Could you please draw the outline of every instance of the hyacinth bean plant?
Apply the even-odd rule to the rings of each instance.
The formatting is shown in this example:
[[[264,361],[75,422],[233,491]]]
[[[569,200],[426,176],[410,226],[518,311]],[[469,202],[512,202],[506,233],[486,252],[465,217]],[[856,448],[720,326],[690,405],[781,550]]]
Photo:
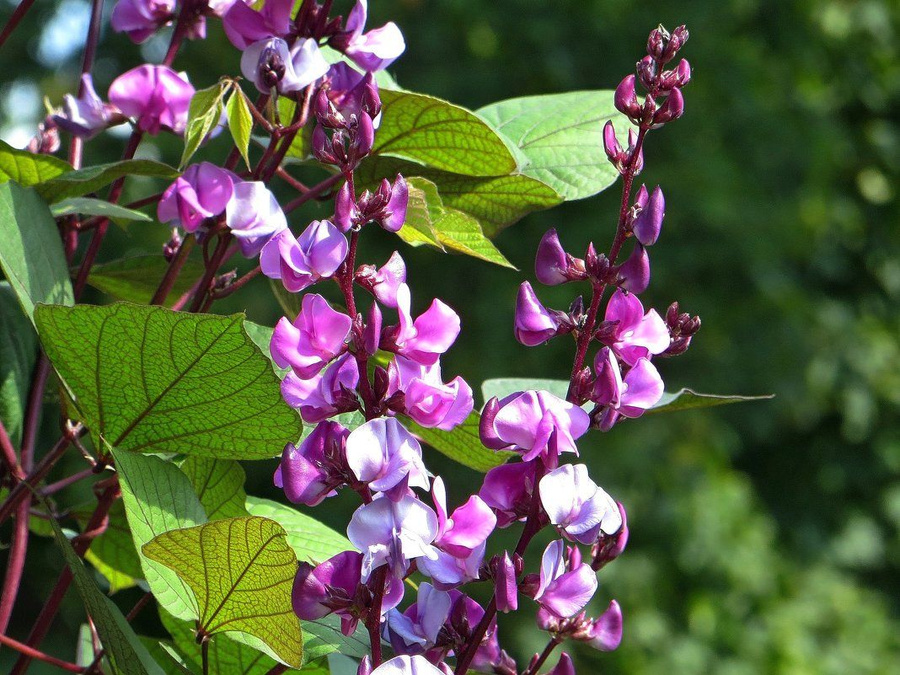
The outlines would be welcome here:
[[[654,411],[723,402],[689,391],[665,395],[658,360],[685,352],[701,323],[673,305],[660,314],[638,299],[650,281],[649,249],[659,238],[666,207],[661,188],[636,185],[649,133],[682,116],[691,67],[677,55],[689,37],[686,28],[652,30],[645,55],[615,90],[512,99],[475,112],[399,87],[385,70],[406,50],[399,26],[367,27],[367,4],[284,0],[117,0],[110,27],[139,43],[164,30],[172,36],[162,62],[138,65],[98,89],[92,78],[104,1],[94,0],[80,81],[43,122],[28,149],[0,148],[0,300],[3,389],[0,410],[0,519],[9,538],[0,604],[0,648],[17,651],[12,675],[24,674],[37,659],[74,673],[352,673],[382,675],[483,672],[526,675],[575,673],[567,643],[614,651],[621,642],[627,609],[606,596],[590,611],[601,569],[622,554],[627,542],[626,508],[596,484],[579,458],[578,439]],[[379,262],[364,258],[365,232],[380,226],[407,244],[460,253],[509,266],[490,238],[531,211],[590,196],[621,180],[621,208],[612,219],[597,218],[597,235],[612,241],[604,253],[591,244],[581,258],[565,250],[565,232],[548,231],[536,247],[536,281],[588,290],[563,311],[546,308],[529,282],[522,282],[514,310],[514,338],[529,348],[567,334],[574,340],[569,379],[530,384],[515,380],[488,380],[480,414],[470,382],[441,372],[441,358],[461,333],[460,318],[444,301],[422,299],[400,251]],[[27,562],[29,536],[54,536],[66,565],[34,617],[14,612]],[[286,313],[272,329],[213,313],[218,301],[267,276]],[[64,597],[76,591],[87,613],[83,644],[67,661],[41,651]],[[239,72],[195,73],[177,59],[182,44],[221,29],[233,46]],[[95,264],[111,225],[127,220],[158,233],[160,254]],[[541,652],[520,663],[504,649],[502,612],[532,612],[548,640]],[[484,473],[482,486],[460,505],[448,504],[446,479],[428,472],[426,447]],[[280,503],[245,495],[242,461],[278,458],[273,479],[285,496]],[[90,166],[88,140],[118,124],[131,126],[121,162]],[[314,515],[340,491],[352,493],[359,503],[343,534],[326,527]],[[36,443],[46,392],[60,392],[59,441],[45,449]],[[183,138],[183,155],[166,163],[133,158],[141,146],[166,133]],[[59,512],[53,497],[79,481],[91,482],[96,499],[86,510]],[[129,622],[148,605],[156,607],[169,639],[137,637]],[[125,613],[105,593],[137,585],[147,594]],[[64,455],[83,459],[83,469],[49,484],[45,478]],[[499,528],[516,528],[516,548],[500,551],[490,537]],[[148,189],[142,198],[123,205],[123,188],[134,179]],[[88,285],[111,299],[101,306],[78,303]],[[24,0],[3,32],[4,40],[32,5]],[[543,552],[528,545],[542,529],[554,532]],[[227,265],[241,255],[254,267],[240,276]],[[303,217],[313,202],[326,205],[327,219]],[[191,82],[205,79],[219,81],[199,91]],[[334,283],[331,302],[318,292]]]

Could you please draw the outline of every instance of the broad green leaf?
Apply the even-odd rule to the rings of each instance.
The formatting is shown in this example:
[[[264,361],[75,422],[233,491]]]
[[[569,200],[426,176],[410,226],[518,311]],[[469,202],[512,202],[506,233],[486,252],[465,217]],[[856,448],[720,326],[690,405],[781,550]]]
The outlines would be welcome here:
[[[448,249],[471,256],[512,269],[516,269],[484,234],[480,223],[473,217],[461,211],[444,207],[442,215],[434,222],[434,228],[440,242]]]
[[[287,542],[294,551],[299,560],[313,564],[318,564],[344,551],[353,550],[353,545],[346,537],[311,517],[289,506],[270,500],[249,496],[246,501],[247,511],[252,515],[271,519],[279,523],[287,533]]]
[[[0,184],[0,267],[10,284],[27,316],[33,321],[34,306],[39,303],[49,303],[69,305],[75,303],[62,244],[56,225],[47,206],[31,188],[24,188],[14,182]]]
[[[533,378],[498,378],[486,380],[482,384],[481,390],[485,402],[491,398],[496,397],[501,399],[513,393],[529,390],[546,391],[560,398],[565,399],[568,391],[569,381],[564,380]]]
[[[166,273],[169,264],[162,255],[146,255],[120,259],[93,266],[87,280],[91,286],[119,300],[145,304],[149,303]],[[187,259],[168,297],[167,303],[172,304],[184,293],[188,291],[204,271],[203,264]]]
[[[234,641],[227,634],[223,633],[213,637],[208,645],[209,675],[265,675],[278,663],[264,653]],[[201,646],[196,642],[193,622],[180,621],[163,610],[159,614],[162,624],[172,637],[177,651],[185,657],[187,664],[195,673],[201,673]]]
[[[210,133],[220,120],[223,107],[223,99],[230,86],[229,82],[220,82],[208,88],[197,90],[191,99],[188,112],[188,116],[184,136],[185,144],[179,167],[184,168],[202,142]]]
[[[50,210],[54,218],[76,214],[86,216],[104,216],[119,224],[126,224],[131,221],[152,222],[152,218],[145,213],[110,203],[104,200],[86,197],[76,197],[66,199],[51,205]]]
[[[247,512],[244,505],[247,497],[244,486],[246,476],[244,470],[239,463],[233,460],[222,460],[205,457],[189,456],[181,463],[180,468],[187,476],[207,515],[209,521],[227,518],[246,516]]]
[[[408,424],[410,431],[428,445],[450,458],[474,470],[484,473],[497,466],[504,464],[514,453],[500,451],[496,452],[483,446],[479,434],[480,414],[474,410],[463,423],[450,431],[423,427],[409,420]]]
[[[198,525],[206,521],[206,515],[187,477],[173,464],[154,456],[135,454],[112,449],[118,474],[129,527],[136,550],[139,554],[143,575],[160,606],[180,619],[189,620],[197,618],[198,612],[194,597],[190,590],[170,569],[147,558],[141,552],[141,547],[157,535],[170,530]]]
[[[33,186],[72,170],[71,165],[55,157],[49,155],[32,153],[26,150],[17,149],[0,140],[0,183],[14,181],[23,186]]]
[[[143,576],[140,559],[127,522],[124,502],[118,500],[110,510],[107,527],[101,535],[93,540],[85,558],[106,578],[110,585],[110,594],[134,586]]]
[[[393,179],[400,172],[405,178],[418,177],[428,180],[436,185],[444,206],[462,211],[476,218],[481,224],[485,235],[491,238],[504,229],[532,212],[551,208],[561,203],[562,199],[551,187],[531,177],[519,174],[492,176],[471,176],[425,167],[412,162],[390,157],[374,157],[363,161],[358,172],[358,178],[362,186],[370,188],[383,178]]]
[[[2,281],[0,285],[0,418],[9,435],[14,446],[18,448],[21,438],[23,416],[37,355],[37,337],[33,326],[22,311],[14,293],[8,282]]]
[[[593,195],[612,185],[618,177],[618,173],[606,158],[602,140],[603,127],[608,120],[612,120],[622,143],[630,123],[614,108],[612,91],[581,91],[561,94],[523,97],[499,102],[480,109],[476,112],[520,150],[526,161],[520,168],[521,172],[548,184],[567,200],[582,199]]]
[[[329,675],[357,675],[359,663],[356,661],[338,653],[328,655]]]
[[[248,167],[250,166],[249,151],[249,144],[253,122],[253,118],[249,108],[249,103],[243,92],[238,85],[234,85],[232,93],[226,104],[226,111],[229,129],[236,146]]]
[[[82,418],[96,439],[102,437],[116,449],[138,452],[195,454],[223,459],[262,459],[279,454],[286,443],[296,441],[303,429],[298,415],[281,400],[279,384],[269,362],[242,329],[243,315],[221,316],[180,313],[161,308],[121,303],[102,307],[82,305],[72,308],[45,305],[36,310],[37,328],[48,357],[73,394]]]
[[[77,555],[55,520],[50,519],[56,540],[62,551],[67,564],[73,575],[74,581],[87,611],[93,621],[103,646],[113,666],[114,671],[126,675],[165,675],[164,671],[155,663],[118,608],[111,600],[103,595],[91,578],[82,561]]]
[[[94,661],[94,648],[92,634],[90,627],[87,623],[79,625],[78,637],[76,644],[76,654],[75,663],[83,667],[89,666]],[[51,536],[53,536],[51,527]]]
[[[183,655],[178,652],[172,644],[167,641],[143,636],[138,636],[141,642],[160,667],[165,671],[166,675],[195,675],[201,671],[199,665],[192,670],[187,660]]]
[[[259,325],[249,321],[244,321],[244,329],[246,333],[263,354],[269,359],[272,367],[277,376],[281,379],[290,371],[290,368],[280,368],[274,361],[271,356],[270,345],[271,339],[274,332],[274,328]],[[315,427],[309,427],[310,429]]]
[[[698,393],[685,387],[675,392],[666,392],[657,404],[648,410],[646,414],[684,410],[689,409],[713,407],[727,404],[774,399],[774,395],[749,396],[731,395],[717,395]]]
[[[121,178],[128,176],[136,176],[166,179],[174,179],[180,174],[177,170],[167,165],[152,160],[138,159],[93,166],[65,173],[35,187],[39,194],[50,204],[69,198],[82,196],[95,192]]]
[[[370,644],[365,631],[361,626],[350,636],[344,636],[340,629],[340,619],[333,614],[320,619],[301,622],[304,635],[305,662],[312,664],[320,663],[323,658],[332,653],[339,653],[347,656],[360,657],[370,652]]]
[[[291,605],[291,591],[297,567],[296,555],[287,543],[285,530],[276,522],[266,518],[247,517],[215,521],[201,526],[164,532],[142,547],[145,555],[169,567],[192,588],[199,606],[198,628],[211,636],[221,632],[241,632],[257,638],[267,646],[271,656],[291,666],[298,667],[302,664],[303,648],[301,627]]]
[[[471,176],[493,176],[510,174],[516,170],[516,160],[503,138],[471,111],[434,97],[420,94],[382,89],[380,93],[382,104],[382,120],[375,137],[374,154],[398,157],[438,169]]]
[[[443,246],[439,240],[433,224],[434,219],[440,216],[443,206],[435,184],[422,178],[414,177],[408,180],[409,190],[409,197],[405,222],[397,234],[403,241],[414,246],[425,244],[444,250]]]

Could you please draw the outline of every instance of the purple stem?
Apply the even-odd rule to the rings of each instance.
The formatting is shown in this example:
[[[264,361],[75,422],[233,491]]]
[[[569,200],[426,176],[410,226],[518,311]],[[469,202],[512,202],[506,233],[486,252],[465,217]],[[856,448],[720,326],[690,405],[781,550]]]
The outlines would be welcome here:
[[[0,34],[0,48],[2,46],[17,26],[27,13],[33,4],[35,0],[22,0],[22,2],[17,6],[12,15]]]

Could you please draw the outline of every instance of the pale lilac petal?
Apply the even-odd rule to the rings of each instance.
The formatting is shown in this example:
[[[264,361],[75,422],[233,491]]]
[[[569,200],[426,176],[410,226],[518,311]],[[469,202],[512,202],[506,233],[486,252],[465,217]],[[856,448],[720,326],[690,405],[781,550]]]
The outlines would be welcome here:
[[[434,666],[424,657],[420,655],[411,656],[405,655],[401,655],[393,658],[383,663],[372,671],[371,675],[444,675],[441,670]]]

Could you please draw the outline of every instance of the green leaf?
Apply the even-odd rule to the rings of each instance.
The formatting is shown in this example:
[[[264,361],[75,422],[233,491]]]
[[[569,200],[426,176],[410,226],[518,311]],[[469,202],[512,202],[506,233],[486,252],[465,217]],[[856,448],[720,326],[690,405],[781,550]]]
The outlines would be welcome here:
[[[355,549],[350,541],[343,535],[316,520],[312,517],[286,505],[270,500],[249,496],[246,501],[246,508],[251,515],[268,518],[280,524],[287,533],[287,543],[294,551],[299,560],[313,564],[318,564],[344,551]]]
[[[480,116],[486,120],[520,150],[526,161],[520,168],[523,173],[549,185],[567,200],[583,199],[604,190],[615,182],[619,174],[609,162],[603,149],[602,132],[607,120],[613,121],[621,143],[625,138],[630,123],[614,108],[612,91],[582,91],[560,94],[524,97],[494,103],[477,111]]]
[[[63,200],[52,205],[50,211],[54,218],[76,214],[90,216],[101,216],[106,217],[120,225],[133,221],[152,222],[152,218],[145,213],[110,203],[100,199],[84,197],[76,197]]]
[[[277,376],[281,379],[290,371],[290,368],[280,368],[274,361],[271,356],[270,345],[271,339],[274,332],[274,328],[260,325],[249,321],[244,321],[244,329],[246,333],[263,354],[270,360],[273,369]]]
[[[442,201],[439,195],[435,184],[422,178],[415,177],[408,179],[409,197],[405,222],[397,234],[405,242],[414,246],[425,244],[444,250],[433,225],[433,219],[441,215],[442,207]]]
[[[485,235],[492,238],[503,229],[516,222],[526,215],[535,211],[548,209],[561,203],[562,199],[552,188],[533,178],[519,174],[492,176],[471,176],[425,167],[412,162],[390,157],[374,157],[363,161],[357,173],[361,186],[372,188],[383,178],[393,179],[400,172],[405,178],[418,177],[428,180],[436,185],[444,206],[462,211],[476,218],[481,224]]]
[[[115,672],[127,675],[166,675],[154,661],[133,631],[116,605],[101,593],[54,518],[50,519],[56,540],[62,551],[86,609],[92,619]]]
[[[121,259],[93,266],[87,279],[89,285],[117,299],[142,304],[149,303],[170,265],[162,255],[145,255]],[[188,291],[196,280],[202,275],[204,268],[198,261],[186,260],[168,298],[168,303],[173,304],[184,293]]]
[[[55,177],[72,170],[71,165],[55,157],[49,155],[32,153],[26,150],[17,149],[0,140],[0,183],[13,181],[23,186],[32,186],[49,180]]]
[[[113,449],[112,453],[115,460],[128,522],[136,550],[139,554],[143,575],[160,606],[178,618],[185,620],[197,619],[198,610],[191,590],[169,569],[149,559],[141,553],[141,547],[158,535],[170,530],[194,526],[205,522],[206,514],[187,477],[173,464],[154,456],[135,454]]]
[[[434,228],[440,242],[448,249],[468,255],[512,269],[516,269],[483,233],[482,228],[478,220],[467,214],[450,208],[444,208],[442,215],[434,222]]]
[[[139,555],[129,529],[123,501],[117,501],[110,510],[107,527],[101,535],[93,540],[84,558],[89,562],[109,581],[111,594],[136,585],[138,579],[144,578]]]
[[[0,418],[14,446],[18,447],[21,439],[22,423],[33,371],[37,356],[37,337],[33,327],[21,309],[14,293],[8,282],[2,281],[0,285]]]
[[[406,159],[438,169],[471,176],[492,176],[509,174],[516,170],[516,160],[503,138],[475,114],[463,108],[437,98],[420,94],[382,89],[380,93],[382,104],[382,120],[376,135],[373,153]]]
[[[657,404],[647,410],[647,414],[711,407],[743,402],[767,400],[773,399],[774,395],[749,396],[733,395],[716,395],[699,393],[687,388],[683,388],[675,392],[666,392]]]
[[[291,591],[297,567],[297,557],[287,543],[285,530],[276,522],[266,518],[247,517],[215,521],[201,526],[164,532],[142,547],[145,555],[169,567],[190,586],[196,597],[200,610],[198,629],[209,635],[234,631],[246,633],[262,641],[272,656],[290,666],[298,667],[302,664],[303,644],[300,624],[292,608]]]
[[[568,391],[569,381],[564,380],[533,378],[497,378],[487,380],[482,383],[481,391],[485,402],[494,397],[503,398],[513,393],[529,390],[546,391],[560,398],[565,399]]]
[[[0,184],[0,267],[9,282],[27,316],[33,321],[34,306],[39,303],[74,304],[74,298],[62,244],[56,225],[47,206],[31,188],[24,188],[15,183]]]
[[[96,439],[100,436],[117,449],[138,452],[195,454],[223,459],[261,459],[279,454],[286,443],[297,441],[302,429],[299,416],[281,400],[279,383],[268,361],[242,329],[243,315],[221,316],[180,313],[161,308],[121,303],[102,307],[80,305],[76,307],[42,306],[35,311],[38,331],[49,359],[71,391],[83,420]]]
[[[165,164],[151,160],[138,159],[93,166],[68,172],[39,185],[35,189],[50,204],[69,198],[82,196],[95,192],[121,178],[128,176],[138,176],[173,180],[180,174],[177,170]]]
[[[253,122],[253,118],[245,95],[239,86],[235,85],[232,93],[226,104],[226,111],[229,129],[236,146],[248,167],[250,166],[249,151],[249,145]]]
[[[441,453],[465,466],[480,472],[485,473],[495,467],[506,463],[515,453],[501,451],[497,452],[484,447],[480,439],[479,433],[480,415],[477,411],[473,411],[462,424],[450,431],[423,427],[409,420],[408,424],[410,431],[427,444]]]
[[[340,629],[340,619],[333,614],[320,619],[301,622],[305,640],[304,645],[306,663],[318,663],[329,654],[336,653],[354,657],[361,657],[370,652],[370,645],[365,632],[361,627],[350,636],[344,636]]]
[[[205,511],[209,521],[227,518],[246,516],[247,512],[244,505],[247,497],[244,487],[246,476],[240,464],[233,460],[224,460],[195,456],[190,456],[179,467],[187,476]]]
[[[149,653],[160,666],[165,671],[166,675],[194,675],[200,671],[199,665],[195,670],[191,669],[187,660],[175,648],[172,644],[167,641],[142,636],[138,636],[140,640]]]
[[[265,675],[276,665],[276,661],[264,653],[230,639],[228,635],[223,633],[212,638],[208,647],[209,675]],[[159,614],[162,624],[172,637],[177,651],[184,655],[190,667],[197,673],[201,672],[201,646],[196,642],[194,626],[191,622],[178,620],[163,610]]]
[[[180,162],[180,167],[184,167],[199,147],[201,143],[209,134],[220,120],[223,106],[223,99],[230,86],[230,82],[220,82],[206,89],[197,90],[191,99],[188,112],[188,117],[184,135],[185,146]]]

